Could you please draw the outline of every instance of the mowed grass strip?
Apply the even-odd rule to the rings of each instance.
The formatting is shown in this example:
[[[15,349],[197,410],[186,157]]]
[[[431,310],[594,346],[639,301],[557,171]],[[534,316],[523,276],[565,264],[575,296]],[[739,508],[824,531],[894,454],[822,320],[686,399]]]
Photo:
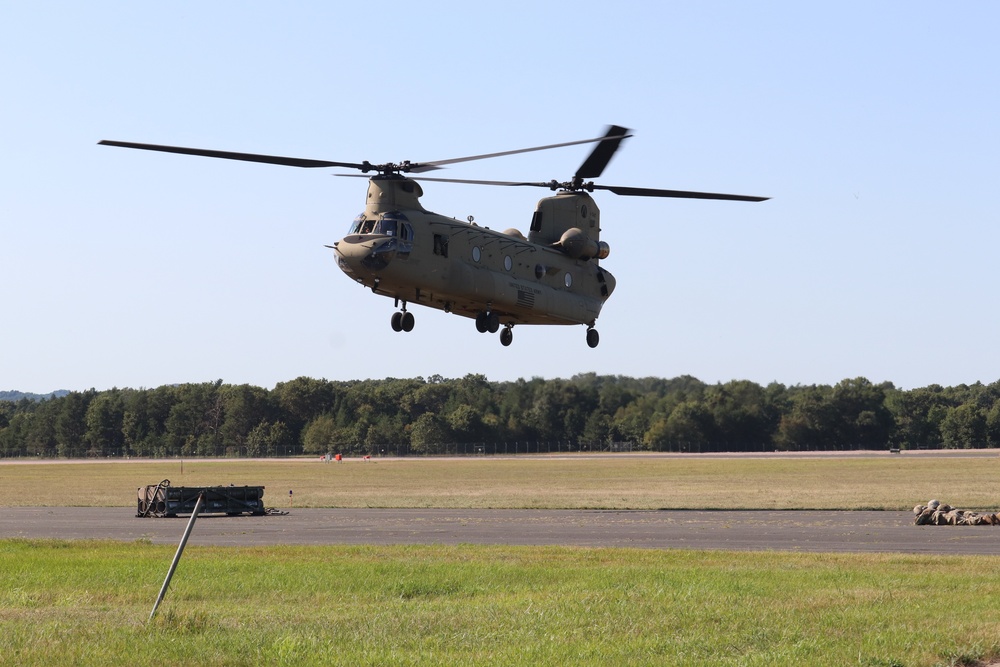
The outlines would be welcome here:
[[[173,486],[264,485],[267,506],[294,507],[627,509],[868,509],[907,510],[934,497],[964,509],[1000,509],[1000,492],[995,484],[1000,475],[1000,457],[981,458],[897,456],[874,458],[835,457],[751,458],[732,457],[666,458],[623,455],[619,457],[553,457],[348,460],[339,464],[300,459],[267,461],[247,460],[208,461],[204,460],[0,464],[0,506],[132,506],[135,502],[137,488],[169,479]]]
[[[189,546],[155,620],[146,622],[173,553],[173,547],[134,543],[0,540],[0,663],[23,665],[194,664],[371,665],[865,665],[869,666],[963,664],[997,656],[1000,633],[1000,581],[995,576],[997,558],[885,555],[748,553],[471,546],[209,548]]]

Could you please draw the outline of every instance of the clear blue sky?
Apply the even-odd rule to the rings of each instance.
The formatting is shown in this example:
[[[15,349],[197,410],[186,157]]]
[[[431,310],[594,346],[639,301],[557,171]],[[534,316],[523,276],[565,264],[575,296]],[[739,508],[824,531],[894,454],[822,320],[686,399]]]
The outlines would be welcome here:
[[[810,384],[861,376],[907,388],[1000,379],[998,284],[1000,112],[1000,5],[994,3],[872,2],[420,2],[0,2],[0,270],[5,286],[0,318],[0,389],[34,390],[134,387],[215,380],[268,386],[303,375],[337,380],[481,373],[494,380],[595,373]],[[99,147],[102,138],[347,161],[434,160],[593,137],[611,122],[635,129],[601,179],[604,184],[771,195],[763,204],[599,196],[609,269],[619,282],[599,321],[600,347],[586,347],[583,327],[518,327],[510,349],[463,318],[417,307],[415,331],[396,335],[388,326],[394,303],[355,284],[339,271],[328,248],[365,204],[364,180],[331,177],[335,170],[309,170]],[[526,227],[541,190],[428,183],[423,203],[436,212],[497,228]],[[451,166],[446,177],[542,181],[570,177],[590,148],[576,147]]]

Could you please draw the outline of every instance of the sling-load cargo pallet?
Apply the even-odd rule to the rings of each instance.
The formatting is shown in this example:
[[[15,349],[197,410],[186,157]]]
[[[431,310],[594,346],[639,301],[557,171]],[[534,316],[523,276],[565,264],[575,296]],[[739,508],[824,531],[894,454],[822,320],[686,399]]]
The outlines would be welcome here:
[[[265,486],[176,487],[171,486],[169,480],[164,480],[158,484],[139,487],[137,491],[138,501],[137,517],[175,517],[179,514],[191,514],[200,494],[205,493],[205,499],[199,514],[217,513],[232,516],[243,514],[262,515],[267,514],[262,500]]]

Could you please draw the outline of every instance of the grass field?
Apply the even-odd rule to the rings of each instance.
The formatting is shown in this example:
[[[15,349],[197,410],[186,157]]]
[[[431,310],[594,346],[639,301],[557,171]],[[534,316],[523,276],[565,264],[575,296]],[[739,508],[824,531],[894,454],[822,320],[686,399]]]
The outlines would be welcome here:
[[[857,554],[738,553],[696,551],[475,546],[418,546],[221,548],[189,546],[156,619],[146,622],[175,548],[147,543],[0,540],[0,665],[248,665],[854,665],[875,666],[974,665],[1000,655],[1000,558]],[[270,491],[295,489],[296,506],[463,507],[625,507],[908,508],[933,496],[962,507],[999,507],[991,488],[996,459],[839,458],[833,459],[628,459],[480,459],[320,463],[312,461],[229,462],[157,462],[0,465],[0,505],[133,506],[135,488],[169,478],[174,485],[265,484]],[[288,504],[280,491],[268,503]]]
[[[288,506],[288,490],[292,490],[297,507],[538,508],[689,509],[909,509],[934,497],[965,509],[1000,509],[1000,456],[983,458],[898,456],[875,458],[833,457],[752,458],[626,457],[554,457],[356,460],[325,464],[315,460],[225,461],[108,462],[0,464],[0,506],[134,506],[137,488],[169,479],[174,486],[264,485],[266,505]]]

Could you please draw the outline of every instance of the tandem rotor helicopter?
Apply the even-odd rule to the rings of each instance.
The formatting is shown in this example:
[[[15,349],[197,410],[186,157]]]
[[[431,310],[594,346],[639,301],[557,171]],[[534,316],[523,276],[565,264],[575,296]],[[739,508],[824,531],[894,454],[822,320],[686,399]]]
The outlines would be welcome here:
[[[615,278],[599,264],[611,252],[608,244],[600,239],[600,211],[590,193],[602,189],[618,195],[729,200],[759,202],[767,197],[601,185],[587,179],[599,178],[630,130],[610,125],[603,137],[481,155],[435,161],[375,164],[328,161],[105,140],[101,145],[309,168],[335,167],[359,170],[370,175],[365,210],[355,218],[347,235],[332,245],[340,270],[376,294],[393,298],[398,309],[391,317],[392,330],[410,332],[414,326],[414,316],[406,307],[415,303],[474,319],[479,333],[499,331],[502,345],[510,346],[515,324],[586,325],[586,341],[591,348],[598,346],[599,336],[595,324],[603,305],[615,289]],[[467,223],[428,211],[419,203],[423,192],[418,180],[486,185],[543,187],[556,192],[537,202],[527,237],[514,228],[499,232],[476,224],[470,215]],[[528,182],[489,181],[408,176],[438,169],[445,165],[588,143],[597,144],[570,181]]]

